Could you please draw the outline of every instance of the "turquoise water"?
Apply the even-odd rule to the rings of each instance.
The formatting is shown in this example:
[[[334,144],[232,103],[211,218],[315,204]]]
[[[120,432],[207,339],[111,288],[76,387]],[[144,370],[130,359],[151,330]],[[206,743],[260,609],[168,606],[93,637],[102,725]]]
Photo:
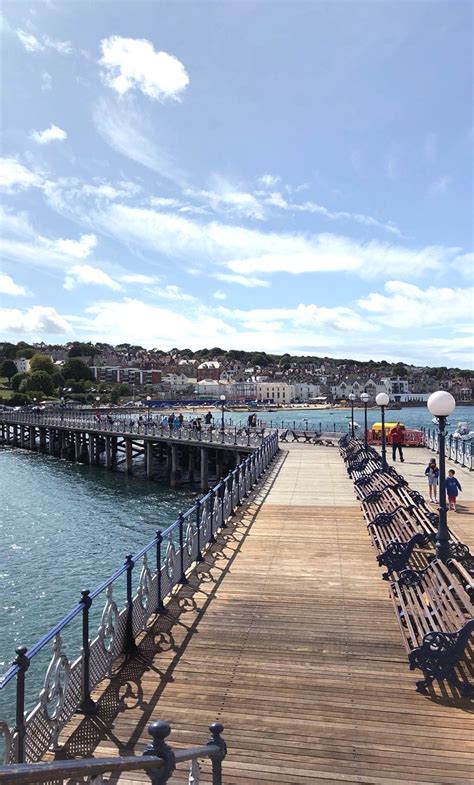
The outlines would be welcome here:
[[[79,601],[81,589],[93,589],[122,565],[126,555],[135,552],[153,538],[157,529],[163,529],[176,519],[178,512],[191,506],[198,493],[188,490],[175,490],[121,473],[108,472],[100,467],[90,467],[21,450],[0,447],[0,534],[2,545],[2,557],[0,563],[0,673],[4,672],[15,656],[15,647],[21,644],[30,647]],[[29,702],[37,695],[50,649],[50,643],[44,653],[37,657],[27,674]],[[78,653],[80,642],[80,616],[64,635],[72,656]],[[12,717],[14,695],[10,685],[0,694],[1,718]],[[91,615],[91,628],[98,627],[104,596],[97,599],[96,613]],[[123,605],[125,581],[123,576],[117,583],[116,598]]]
[[[306,427],[327,430],[333,430],[335,425],[336,431],[347,430],[350,419],[350,410],[291,410],[293,411],[258,413],[258,419],[274,427],[293,427],[293,422],[296,428]],[[424,427],[434,427],[431,416],[426,406],[421,407],[407,407],[400,410],[386,410],[386,422],[392,422],[400,421],[407,427],[417,428]],[[474,425],[474,408],[469,406],[458,406],[449,419],[448,431],[455,430],[458,421],[467,421]],[[368,422],[369,426],[375,422],[380,422],[380,409],[368,410]],[[364,410],[356,408],[354,412],[354,419],[362,430],[364,423]],[[248,414],[234,414],[229,415],[234,424],[246,421]]]

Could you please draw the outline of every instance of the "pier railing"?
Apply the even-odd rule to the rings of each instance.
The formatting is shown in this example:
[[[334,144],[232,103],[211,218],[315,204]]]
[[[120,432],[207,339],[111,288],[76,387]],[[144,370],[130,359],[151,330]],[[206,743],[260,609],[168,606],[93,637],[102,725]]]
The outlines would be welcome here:
[[[472,442],[456,437],[451,434],[445,438],[445,453],[446,457],[455,463],[474,471],[474,446]],[[424,429],[425,446],[429,449],[435,452],[439,453],[439,435],[437,430],[433,429]]]
[[[145,417],[141,420],[130,418],[111,418],[103,417],[99,420],[93,416],[76,416],[56,414],[38,414],[30,412],[1,412],[0,421],[7,423],[31,426],[58,428],[127,436],[142,436],[218,445],[255,447],[262,443],[265,436],[265,427],[221,427],[210,425],[197,426],[187,422],[178,427],[158,423]]]
[[[213,723],[209,726],[210,736],[206,745],[182,750],[175,750],[164,741],[172,730],[166,722],[152,722],[147,729],[152,737],[152,743],[145,748],[142,756],[117,756],[113,757],[50,761],[38,764],[17,764],[13,766],[0,767],[0,785],[39,785],[44,782],[48,785],[73,785],[77,783],[95,785],[105,785],[102,774],[111,774],[115,780],[123,773],[132,771],[141,772],[147,775],[153,785],[166,785],[178,765],[189,762],[188,785],[200,785],[200,770],[199,760],[210,759],[212,768],[212,785],[222,785],[222,763],[227,753],[226,744],[221,734],[224,729],[222,723]]]
[[[177,587],[187,583],[189,573],[203,558],[204,551],[216,540],[216,533],[227,526],[227,522],[265,471],[278,451],[278,435],[274,433],[264,438],[263,443],[185,513],[180,513],[176,521],[163,531],[157,531],[156,536],[134,555],[128,555],[123,563],[112,575],[93,590],[82,590],[79,603],[73,608],[31,648],[17,647],[15,660],[0,681],[0,690],[16,686],[16,695],[12,697],[16,718],[14,726],[0,720],[0,733],[5,737],[5,764],[39,761],[47,749],[58,750],[60,733],[76,711],[92,716],[97,709],[90,693],[104,677],[111,676],[118,657],[132,657],[137,651],[137,636],[147,629],[151,618],[167,613],[165,601]],[[46,670],[38,697],[28,700],[28,670],[36,657]],[[52,655],[48,662],[44,657],[50,644]],[[98,624],[95,629],[92,620],[95,611]],[[74,657],[70,649],[80,650]]]

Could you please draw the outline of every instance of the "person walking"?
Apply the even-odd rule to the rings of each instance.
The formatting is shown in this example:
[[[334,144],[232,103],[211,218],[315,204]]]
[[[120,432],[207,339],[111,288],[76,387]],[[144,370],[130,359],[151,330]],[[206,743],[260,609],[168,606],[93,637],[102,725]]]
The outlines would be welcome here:
[[[434,458],[430,460],[430,461],[425,471],[425,476],[427,476],[428,481],[429,497],[431,502],[437,502],[437,490],[439,479],[439,469],[436,463],[436,459]]]
[[[404,426],[397,422],[395,427],[390,431],[390,435],[392,446],[392,458],[395,463],[396,459],[397,448],[399,453],[400,462],[404,462],[403,452],[402,448],[404,444],[405,430]]]
[[[205,424],[207,425],[211,425],[213,417],[212,413],[209,410],[208,412],[205,416]]]
[[[461,485],[455,476],[455,471],[452,469],[450,469],[447,476],[445,483],[447,495],[448,497],[449,509],[455,512],[457,511],[456,506],[456,502],[459,491],[462,491]]]

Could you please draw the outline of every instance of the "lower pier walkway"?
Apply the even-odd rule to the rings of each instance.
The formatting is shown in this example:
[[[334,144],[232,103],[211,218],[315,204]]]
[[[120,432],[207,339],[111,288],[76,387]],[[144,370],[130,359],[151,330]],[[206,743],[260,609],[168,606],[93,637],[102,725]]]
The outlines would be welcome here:
[[[149,738],[145,729],[152,719],[164,719],[172,725],[172,743],[183,746],[202,743],[203,731],[214,718],[224,723],[229,752],[224,764],[224,785],[298,785],[348,783],[407,785],[414,783],[471,785],[474,760],[474,727],[471,704],[438,687],[430,697],[415,693],[417,675],[410,673],[397,622],[351,483],[337,449],[294,444],[283,450],[250,503],[221,534],[201,565],[170,603],[167,616],[161,617],[141,643],[141,653],[105,686],[96,717],[74,719],[61,735],[69,756],[141,754]],[[145,776],[130,773],[121,775],[119,783],[149,782]],[[171,783],[187,783],[187,773],[175,773]],[[200,782],[210,783],[210,773],[204,764]]]

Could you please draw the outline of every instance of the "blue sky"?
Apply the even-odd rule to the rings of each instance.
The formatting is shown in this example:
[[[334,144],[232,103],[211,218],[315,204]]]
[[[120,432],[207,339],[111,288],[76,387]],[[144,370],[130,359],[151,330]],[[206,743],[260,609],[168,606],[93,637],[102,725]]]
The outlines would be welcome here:
[[[1,336],[9,340],[79,340],[127,341],[151,347],[223,347],[472,367],[472,206],[472,5],[469,1],[377,2],[243,2],[100,2],[47,0],[4,2],[2,22],[2,112],[0,326]]]

